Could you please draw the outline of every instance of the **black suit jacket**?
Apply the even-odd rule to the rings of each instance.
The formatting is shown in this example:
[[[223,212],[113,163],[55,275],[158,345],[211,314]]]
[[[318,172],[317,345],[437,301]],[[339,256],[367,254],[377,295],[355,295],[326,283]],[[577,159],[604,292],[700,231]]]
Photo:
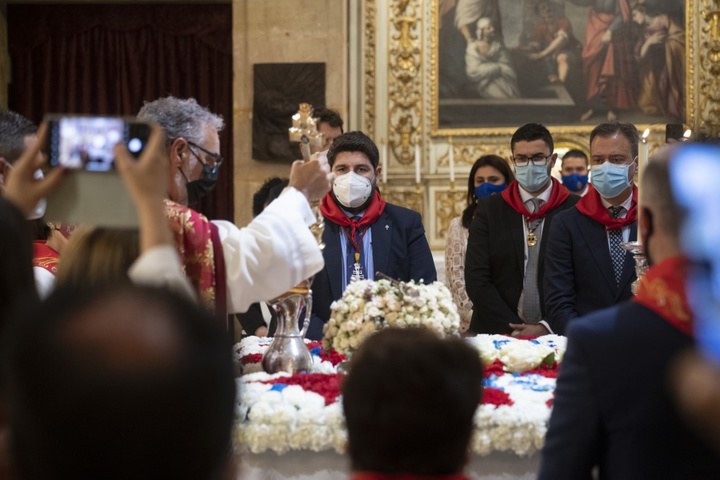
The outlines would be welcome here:
[[[425,234],[420,214],[409,209],[386,203],[384,210],[376,222],[371,225],[374,270],[401,281],[422,280],[427,284],[434,282],[437,278],[434,262]],[[322,326],[329,320],[331,303],[342,297],[343,290],[342,277],[342,259],[343,255],[340,240],[341,231],[340,226],[326,219],[323,235],[325,267],[316,276],[312,286],[313,295],[312,318],[307,337],[313,339],[322,339]]]
[[[510,334],[513,330],[507,325],[511,323],[524,323],[518,316],[517,311],[518,303],[523,289],[524,269],[524,244],[526,240],[523,228],[524,217],[517,212],[499,195],[493,195],[480,200],[475,216],[470,227],[465,266],[465,277],[467,293],[473,304],[473,313],[469,331],[475,333],[491,333]],[[571,194],[567,199],[546,216],[543,224],[538,265],[538,287],[540,295],[543,318],[545,318],[542,283],[545,253],[547,249],[547,239],[554,217],[559,213],[575,205],[580,197]],[[553,188],[565,188],[556,183]]]
[[[597,310],[611,306],[631,298],[631,283],[636,280],[634,260],[632,254],[626,254],[620,284],[616,283],[609,250],[607,233],[603,224],[579,212],[577,208],[572,208],[557,215],[553,222],[548,241],[548,248],[545,260],[544,283],[544,295],[548,322],[555,333],[563,335],[568,321]],[[630,227],[629,241],[637,240],[637,222],[633,222]]]
[[[677,354],[692,346],[693,340],[643,305],[630,301],[591,314],[573,321],[568,325],[568,344],[560,369],[553,408],[543,451],[539,480],[590,480],[593,466],[599,466],[599,479],[627,480],[646,479],[716,479],[720,477],[720,460],[695,434],[686,429],[671,400],[667,382],[668,370]]]

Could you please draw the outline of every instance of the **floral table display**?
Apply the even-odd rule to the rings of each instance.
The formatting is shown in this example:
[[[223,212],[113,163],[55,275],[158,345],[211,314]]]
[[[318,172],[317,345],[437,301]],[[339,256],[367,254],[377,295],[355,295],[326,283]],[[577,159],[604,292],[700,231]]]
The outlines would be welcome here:
[[[345,355],[323,349],[319,342],[306,341],[313,356],[313,369],[310,373],[289,375],[285,373],[269,375],[261,371],[259,364],[263,352],[271,341],[267,338],[249,337],[236,345],[235,356],[245,374],[237,379],[238,391],[237,418],[235,436],[236,446],[240,451],[284,453],[289,450],[307,450],[314,451],[333,450],[343,454],[347,437],[345,429],[340,392],[342,376],[335,371]],[[483,456],[495,451],[506,451],[528,456],[542,447],[552,404],[558,367],[565,349],[565,337],[551,335],[530,339],[520,339],[498,335],[480,335],[466,340],[476,348],[485,366],[484,392],[482,402],[475,415],[475,432],[471,445],[473,452]]]
[[[324,327],[323,347],[328,350],[333,349],[340,353],[347,353],[357,348],[368,335],[383,327],[405,327],[424,326],[443,336],[448,335],[457,335],[459,331],[459,316],[450,292],[441,281],[427,285],[413,282],[399,282],[382,279],[375,281],[367,280],[351,282],[346,288],[342,298],[331,305],[331,317]]]

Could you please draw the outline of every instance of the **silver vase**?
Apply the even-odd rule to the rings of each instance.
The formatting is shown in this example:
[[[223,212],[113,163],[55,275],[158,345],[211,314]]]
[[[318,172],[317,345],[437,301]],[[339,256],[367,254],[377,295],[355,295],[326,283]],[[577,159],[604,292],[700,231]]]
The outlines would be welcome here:
[[[271,344],[263,356],[261,364],[265,372],[272,374],[280,372],[295,373],[311,371],[312,357],[309,350],[304,342],[304,338],[308,327],[312,308],[312,293],[309,287],[309,281],[306,280],[289,291],[269,302],[277,313],[277,329]],[[300,316],[304,307],[306,307],[306,313],[302,327],[300,325]]]
[[[639,285],[641,279],[649,268],[647,257],[644,252],[644,247],[640,242],[635,241],[631,242],[623,242],[620,246],[632,254],[635,261],[635,271],[637,279],[631,285],[631,294],[636,295]]]

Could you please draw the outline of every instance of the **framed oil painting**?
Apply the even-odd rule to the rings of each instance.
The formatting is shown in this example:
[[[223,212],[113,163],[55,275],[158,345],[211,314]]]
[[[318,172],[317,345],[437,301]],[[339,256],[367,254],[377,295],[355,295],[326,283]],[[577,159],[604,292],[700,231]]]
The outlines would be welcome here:
[[[546,125],[581,131],[609,119],[616,119],[636,124],[683,123],[686,118],[686,36],[686,12],[691,11],[690,0],[433,0],[432,67],[433,135],[448,135],[508,133],[523,123],[535,121]]]

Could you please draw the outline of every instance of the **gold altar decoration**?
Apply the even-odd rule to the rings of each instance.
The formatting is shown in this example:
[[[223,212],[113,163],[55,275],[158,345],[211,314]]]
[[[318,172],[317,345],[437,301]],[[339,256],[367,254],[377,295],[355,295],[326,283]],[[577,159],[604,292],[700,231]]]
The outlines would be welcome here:
[[[453,142],[452,146],[453,150],[455,167],[471,167],[479,157],[490,154],[497,155],[505,159],[509,156],[510,152],[509,142],[505,141],[500,142],[496,141],[495,142],[473,143],[465,143]],[[437,162],[437,167],[449,167],[449,152],[446,152],[438,157]],[[456,170],[456,180],[460,180],[461,185],[465,185],[465,177],[466,173],[461,171],[459,175]]]
[[[382,192],[383,199],[387,202],[405,207],[420,213],[422,217],[424,212],[423,205],[424,191],[421,185],[416,185],[414,188],[409,186],[387,188]]]
[[[436,192],[435,199],[435,232],[440,239],[446,240],[446,233],[453,218],[460,216],[465,208],[467,191],[465,185],[461,183],[461,188],[456,190],[452,184],[450,189]]]
[[[401,165],[410,165],[414,160],[413,146],[422,140],[421,132],[423,115],[422,108],[422,0],[392,0],[389,5],[388,72],[388,115],[390,151]]]
[[[700,129],[703,133],[714,136],[720,135],[720,0],[703,0],[703,7],[701,16],[705,23],[701,29],[703,34],[700,45],[701,52],[700,57],[699,88],[700,98],[699,105]],[[688,57],[688,66],[692,63]],[[690,116],[692,111],[688,110]]]
[[[364,132],[371,138],[375,138],[375,126],[376,116],[375,112],[376,92],[375,74],[376,46],[376,0],[365,0],[364,30],[365,35],[364,50],[364,109]]]

